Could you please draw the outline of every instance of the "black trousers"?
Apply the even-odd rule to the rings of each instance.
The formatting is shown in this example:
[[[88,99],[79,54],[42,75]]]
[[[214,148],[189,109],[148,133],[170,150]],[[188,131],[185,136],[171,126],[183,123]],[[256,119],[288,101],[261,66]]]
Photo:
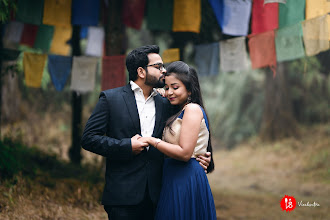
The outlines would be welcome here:
[[[136,205],[126,205],[114,206],[104,205],[104,208],[108,215],[108,219],[111,220],[153,220],[155,215],[156,205],[151,201],[150,196],[148,191],[148,187],[146,187],[146,190],[145,195],[143,201]]]

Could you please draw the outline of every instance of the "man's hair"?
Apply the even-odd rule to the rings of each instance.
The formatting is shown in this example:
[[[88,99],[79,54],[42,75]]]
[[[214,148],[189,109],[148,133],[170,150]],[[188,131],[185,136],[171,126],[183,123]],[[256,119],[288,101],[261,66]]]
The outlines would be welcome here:
[[[129,73],[129,80],[135,81],[137,78],[137,69],[140,67],[144,68],[149,63],[148,54],[152,53],[156,53],[159,54],[159,47],[156,45],[147,45],[135,49],[133,50],[127,55],[126,60],[126,66]]]

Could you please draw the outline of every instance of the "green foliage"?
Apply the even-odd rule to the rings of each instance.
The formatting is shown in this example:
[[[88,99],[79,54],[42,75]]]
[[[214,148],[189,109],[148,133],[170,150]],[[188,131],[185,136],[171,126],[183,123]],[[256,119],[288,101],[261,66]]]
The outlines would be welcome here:
[[[17,8],[16,7],[16,2],[12,0],[0,0],[0,21],[1,23],[5,23],[9,20],[10,16],[10,14],[12,11],[15,12]]]

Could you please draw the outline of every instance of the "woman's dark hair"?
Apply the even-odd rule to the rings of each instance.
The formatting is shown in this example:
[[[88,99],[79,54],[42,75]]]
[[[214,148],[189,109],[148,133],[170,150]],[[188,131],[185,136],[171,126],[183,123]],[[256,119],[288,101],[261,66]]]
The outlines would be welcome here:
[[[201,106],[204,110],[206,113],[205,108],[203,102],[200,86],[198,76],[196,71],[194,68],[190,67],[185,63],[181,61],[176,61],[172,63],[166,68],[167,72],[165,76],[168,76],[173,75],[184,84],[187,90],[187,91],[191,93],[190,98],[190,103],[195,103]],[[207,169],[208,173],[212,172],[214,169],[214,163],[212,155],[211,135],[211,131],[210,133],[209,140],[207,150],[209,152],[211,152],[211,161]],[[182,110],[179,110],[172,116],[168,119],[166,123],[166,127],[169,127],[171,130],[171,126],[176,119],[180,114]],[[210,129],[210,123],[208,120],[209,126]]]
[[[140,67],[144,68],[149,63],[148,54],[152,53],[156,53],[159,54],[159,47],[156,45],[147,45],[135,49],[133,50],[127,55],[126,60],[126,66],[129,73],[129,80],[135,81],[137,78],[137,69]]]

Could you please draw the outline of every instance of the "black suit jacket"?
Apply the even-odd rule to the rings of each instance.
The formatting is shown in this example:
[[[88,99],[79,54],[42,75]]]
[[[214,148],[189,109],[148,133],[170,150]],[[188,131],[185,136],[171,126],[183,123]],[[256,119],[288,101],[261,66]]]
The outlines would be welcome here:
[[[108,90],[101,92],[98,102],[93,112],[87,122],[83,134],[81,144],[84,149],[106,157],[106,163],[105,184],[102,201],[102,205],[134,205],[139,203],[144,197],[147,182],[151,199],[156,204],[158,200],[161,186],[162,171],[164,155],[153,147],[143,151],[137,155],[132,155],[131,138],[136,134],[141,134],[140,122],[135,97],[130,84],[126,86]],[[168,109],[170,104],[167,100],[159,95],[154,96],[156,110],[155,125],[152,136],[161,138],[165,123],[169,115]]]

